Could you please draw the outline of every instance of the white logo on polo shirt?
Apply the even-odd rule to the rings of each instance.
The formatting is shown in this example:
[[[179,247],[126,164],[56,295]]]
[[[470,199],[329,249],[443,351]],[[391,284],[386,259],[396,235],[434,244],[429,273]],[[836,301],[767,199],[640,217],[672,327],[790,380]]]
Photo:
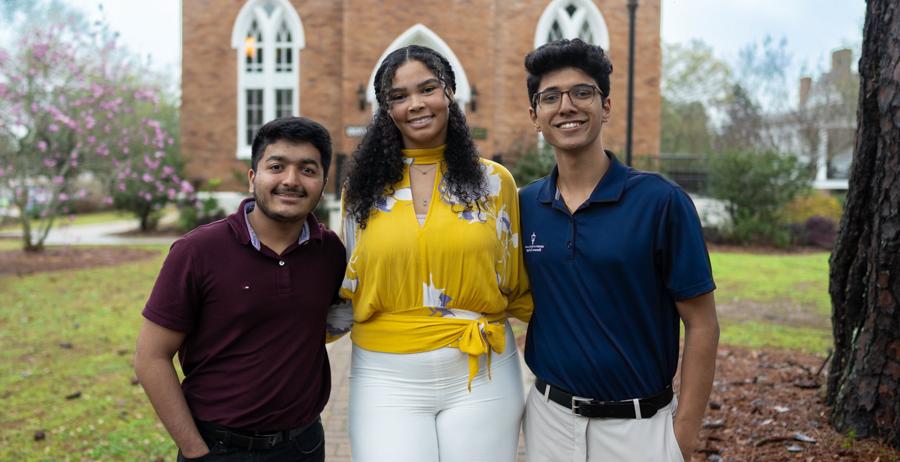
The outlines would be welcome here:
[[[540,244],[535,244],[536,239],[537,237],[536,233],[533,232],[530,237],[531,244],[524,246],[526,253],[540,252],[544,249],[544,245]]]

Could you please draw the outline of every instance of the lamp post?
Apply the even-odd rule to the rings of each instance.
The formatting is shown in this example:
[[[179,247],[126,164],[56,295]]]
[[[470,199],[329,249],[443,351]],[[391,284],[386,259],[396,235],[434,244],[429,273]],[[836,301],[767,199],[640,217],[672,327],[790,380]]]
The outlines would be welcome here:
[[[629,41],[627,95],[627,113],[626,136],[626,164],[632,166],[633,120],[634,86],[633,82],[634,78],[635,33],[635,18],[638,5],[638,0],[628,0],[629,20]]]

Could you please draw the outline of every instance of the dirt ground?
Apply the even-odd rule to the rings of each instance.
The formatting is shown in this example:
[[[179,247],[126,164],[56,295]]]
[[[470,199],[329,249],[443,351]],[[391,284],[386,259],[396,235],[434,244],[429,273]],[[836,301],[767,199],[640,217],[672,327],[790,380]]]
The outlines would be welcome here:
[[[155,250],[113,246],[75,247],[57,247],[53,246],[36,253],[27,253],[19,249],[14,250],[0,251],[0,276],[13,274],[21,276],[38,272],[79,269],[103,266],[111,266],[127,262],[131,262],[159,255],[159,251]]]
[[[693,461],[732,461],[763,462],[794,461],[839,461],[900,462],[900,453],[874,441],[854,438],[836,432],[827,422],[828,409],[824,403],[825,358],[788,351],[767,349],[755,350],[725,346],[719,346],[716,379],[701,435],[700,449],[694,454]],[[24,275],[37,272],[109,266],[157,255],[159,251],[109,246],[105,247],[50,247],[40,254],[26,254],[20,250],[0,251],[0,276],[13,274]]]

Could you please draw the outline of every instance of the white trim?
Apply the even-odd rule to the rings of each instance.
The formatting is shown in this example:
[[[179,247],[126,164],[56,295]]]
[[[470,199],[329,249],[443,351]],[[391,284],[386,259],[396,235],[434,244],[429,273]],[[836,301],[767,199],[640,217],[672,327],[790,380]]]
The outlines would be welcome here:
[[[231,39],[231,45],[236,54],[237,78],[237,132],[236,136],[237,158],[249,158],[251,146],[245,140],[247,123],[246,116],[246,99],[245,90],[254,88],[263,90],[263,122],[271,120],[275,117],[275,89],[292,89],[294,113],[300,114],[300,51],[305,48],[305,34],[300,16],[288,0],[248,0],[241,9],[234,24]],[[245,72],[245,38],[247,31],[255,19],[262,32],[263,72],[259,74],[249,75]],[[292,45],[292,68],[290,72],[275,73],[275,62],[276,34],[283,20],[291,33]],[[273,15],[269,16],[265,10],[265,6],[274,7]]]
[[[463,67],[457,56],[443,39],[423,24],[419,23],[411,27],[397,37],[386,49],[377,61],[375,67],[371,73],[366,92],[366,99],[374,111],[378,109],[374,89],[374,80],[376,71],[388,54],[400,48],[413,44],[425,46],[433,49],[445,57],[450,63],[455,75],[456,85],[456,91],[454,96],[463,112],[471,97],[471,88]]]
[[[604,50],[609,51],[609,31],[603,16],[592,0],[553,0],[545,9],[538,22],[536,29],[534,41],[534,49],[545,44],[554,21],[558,21],[562,29],[564,38],[572,39],[577,37],[584,22],[588,23],[594,35],[594,45],[600,45]],[[569,17],[565,8],[571,4],[577,8],[574,17]]]

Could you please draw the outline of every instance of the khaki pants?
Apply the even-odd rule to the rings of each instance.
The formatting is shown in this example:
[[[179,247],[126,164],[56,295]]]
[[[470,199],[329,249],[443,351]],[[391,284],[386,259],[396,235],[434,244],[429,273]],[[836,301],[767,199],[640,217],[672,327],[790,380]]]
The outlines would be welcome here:
[[[589,418],[576,415],[570,410],[548,399],[532,386],[527,400],[524,427],[527,462],[684,462],[674,434],[673,415],[677,404],[674,398],[671,403],[657,412],[653,417],[646,419],[617,419]]]

